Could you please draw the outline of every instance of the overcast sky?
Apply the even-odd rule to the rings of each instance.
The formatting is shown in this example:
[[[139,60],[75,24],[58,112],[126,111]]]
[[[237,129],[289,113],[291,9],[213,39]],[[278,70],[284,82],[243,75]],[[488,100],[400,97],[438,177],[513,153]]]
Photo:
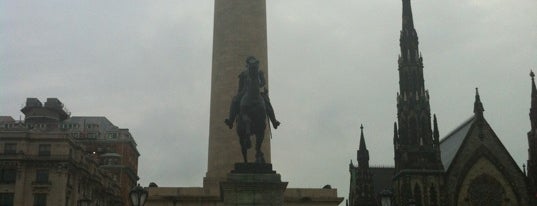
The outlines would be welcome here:
[[[0,115],[10,115],[17,119],[22,115],[19,110],[27,97],[37,97],[43,101],[48,97],[58,97],[75,116],[105,116],[120,128],[128,128],[136,139],[141,156],[139,160],[139,176],[143,185],[154,182],[161,186],[201,186],[207,165],[210,84],[214,1],[187,0],[175,1],[0,1]],[[401,27],[401,0],[267,0],[270,89],[272,103],[282,126],[273,132],[272,157],[274,168],[291,187],[321,187],[328,183],[339,189],[339,196],[347,197],[349,182],[348,164],[351,159],[356,162],[360,124],[364,124],[371,165],[393,165],[393,123],[396,119],[396,95],[398,88],[397,58],[399,51],[399,34]],[[420,47],[424,60],[425,87],[430,91],[432,113],[437,114],[441,136],[445,135],[473,114],[474,88],[478,86],[485,109],[485,117],[519,166],[526,162],[528,145],[526,135],[529,129],[530,83],[529,70],[537,68],[537,0],[450,0],[413,0],[414,23],[420,39]]]

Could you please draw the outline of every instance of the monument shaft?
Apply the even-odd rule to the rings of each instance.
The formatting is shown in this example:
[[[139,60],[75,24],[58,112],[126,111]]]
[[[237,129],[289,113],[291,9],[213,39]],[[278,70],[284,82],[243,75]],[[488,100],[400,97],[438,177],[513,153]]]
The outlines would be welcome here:
[[[266,0],[215,0],[214,18],[211,97],[208,166],[206,176],[204,180],[204,187],[219,192],[219,182],[226,180],[227,174],[232,170],[235,163],[243,161],[241,153],[239,140],[235,129],[230,129],[224,124],[224,120],[228,115],[232,97],[237,94],[238,82],[238,76],[245,67],[245,59],[249,56],[255,56],[260,62],[259,69],[264,72],[268,84],[266,4]],[[270,129],[268,125],[262,150],[265,154],[265,161],[270,164]],[[254,159],[253,151],[249,156],[250,161]]]

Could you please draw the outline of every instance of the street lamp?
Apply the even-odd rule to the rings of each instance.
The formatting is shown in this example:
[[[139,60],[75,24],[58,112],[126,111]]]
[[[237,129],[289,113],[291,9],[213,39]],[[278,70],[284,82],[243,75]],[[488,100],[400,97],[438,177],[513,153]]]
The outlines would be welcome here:
[[[384,206],[391,206],[392,201],[391,199],[393,194],[389,189],[385,189],[380,193],[381,201],[381,205]]]
[[[91,202],[91,200],[87,198],[83,198],[83,199],[78,200],[79,205],[82,206],[89,206]]]
[[[143,188],[138,184],[129,192],[130,199],[132,204],[132,206],[143,206],[145,203],[148,196],[148,191]]]
[[[409,199],[408,202],[408,206],[416,206],[416,201],[413,199]]]

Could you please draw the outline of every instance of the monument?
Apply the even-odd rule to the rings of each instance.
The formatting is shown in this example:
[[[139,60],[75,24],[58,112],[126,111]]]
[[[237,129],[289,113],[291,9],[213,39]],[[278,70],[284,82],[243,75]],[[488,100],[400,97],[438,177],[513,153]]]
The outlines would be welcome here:
[[[207,171],[203,181],[203,187],[149,187],[149,196],[146,206],[183,205],[284,205],[289,206],[300,205],[335,206],[342,202],[343,198],[337,196],[337,190],[329,188],[286,188],[287,183],[281,181],[281,176],[272,170],[270,138],[264,138],[270,134],[269,119],[275,129],[280,124],[275,118],[266,91],[268,87],[266,0],[215,0],[211,92],[208,157]],[[251,100],[238,100],[237,92],[240,88],[237,81],[248,76],[253,79],[258,76],[264,76],[258,82],[254,80],[247,82],[254,87],[261,87],[265,89],[253,89],[243,94]],[[247,152],[252,143],[249,137],[253,134],[256,140],[256,152]],[[237,107],[237,101],[239,101],[237,118],[238,122],[234,125],[233,111],[229,113],[229,108]],[[247,115],[239,114],[242,106],[258,111]],[[260,125],[261,130],[245,125]],[[259,121],[255,114],[263,114]],[[237,134],[230,128],[236,126]]]
[[[237,125],[236,129],[244,162],[235,164],[234,170],[228,174],[226,181],[221,182],[221,192],[224,205],[283,205],[284,199],[284,192],[288,183],[281,181],[281,176],[272,170],[272,165],[265,162],[264,154],[261,149],[264,138],[267,120],[267,114],[272,121],[276,129],[280,123],[276,119],[268,97],[268,89],[264,86],[266,81],[264,78],[263,72],[259,71],[259,62],[255,57],[251,56],[246,59],[246,68],[240,74],[238,94],[232,99],[229,117],[224,121],[231,129],[236,118]],[[255,163],[249,163],[247,152],[252,146],[251,136],[255,136]]]
[[[204,188],[211,188],[211,193],[219,193],[219,182],[224,181],[236,162],[243,161],[241,150],[233,149],[240,145],[239,140],[233,130],[229,129],[223,122],[224,118],[228,116],[229,103],[238,90],[238,76],[244,68],[244,60],[250,56],[255,56],[260,63],[259,70],[265,74],[265,78],[268,79],[266,5],[265,0],[215,0],[214,17],[213,46],[210,113],[209,132],[209,149],[207,171],[204,180]],[[264,152],[264,158],[267,163],[271,163],[270,144],[270,138],[265,138],[261,148]],[[266,130],[267,137],[271,129]],[[251,153],[250,159],[256,158]]]

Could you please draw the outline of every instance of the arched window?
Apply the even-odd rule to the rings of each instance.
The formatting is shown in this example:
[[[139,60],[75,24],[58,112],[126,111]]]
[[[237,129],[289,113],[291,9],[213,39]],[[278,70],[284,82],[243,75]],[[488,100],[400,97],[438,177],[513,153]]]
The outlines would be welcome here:
[[[494,178],[486,174],[482,174],[471,181],[468,191],[468,198],[472,205],[480,205],[497,206],[501,206],[503,202],[505,194],[505,191],[501,184]]]

